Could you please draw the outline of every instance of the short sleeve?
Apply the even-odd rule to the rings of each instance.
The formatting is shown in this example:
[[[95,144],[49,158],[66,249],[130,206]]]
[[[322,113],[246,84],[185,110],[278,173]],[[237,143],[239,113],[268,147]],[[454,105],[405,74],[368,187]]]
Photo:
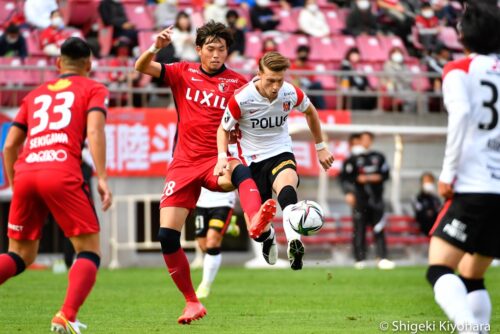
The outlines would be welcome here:
[[[13,125],[25,131],[27,131],[28,127],[28,110],[25,99],[24,99],[16,116],[13,122]]]
[[[164,82],[170,86],[173,86],[177,82],[185,63],[176,62],[176,63],[165,64],[161,64],[162,66],[161,72],[160,75],[160,79],[163,83]]]
[[[311,102],[310,101],[306,94],[299,88],[295,86],[293,86],[296,92],[297,98],[297,100],[293,108],[301,112],[305,112],[308,108],[309,107]]]
[[[229,131],[234,128],[234,127],[238,122],[238,121],[241,117],[241,110],[239,105],[234,96],[232,96],[229,101],[223,116],[222,123],[223,128],[227,131]]]
[[[108,90],[105,86],[100,84],[96,84],[90,91],[89,101],[87,107],[87,112],[98,111],[103,112],[106,116],[107,110],[109,98],[109,94]]]

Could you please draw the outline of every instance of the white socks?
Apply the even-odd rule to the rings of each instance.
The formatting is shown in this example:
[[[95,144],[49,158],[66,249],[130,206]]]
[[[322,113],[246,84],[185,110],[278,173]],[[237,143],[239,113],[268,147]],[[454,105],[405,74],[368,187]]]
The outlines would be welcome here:
[[[288,222],[289,213],[293,205],[289,205],[283,209],[283,226],[287,241],[289,242],[289,241],[297,239],[301,240],[301,235],[292,229],[291,225]]]
[[[436,281],[434,288],[435,299],[438,304],[443,310],[450,320],[452,320],[457,326],[461,326],[463,329],[464,324],[477,324],[477,321],[474,316],[468,303],[467,290],[461,279],[456,274],[445,274]]]
[[[467,300],[469,307],[477,321],[481,324],[486,325],[490,323],[491,314],[492,306],[489,294],[487,290],[483,289],[477,290],[471,292],[467,294]]]
[[[203,276],[201,284],[210,287],[216,276],[221,264],[222,255],[220,254],[215,255],[205,254],[204,258],[203,269]]]

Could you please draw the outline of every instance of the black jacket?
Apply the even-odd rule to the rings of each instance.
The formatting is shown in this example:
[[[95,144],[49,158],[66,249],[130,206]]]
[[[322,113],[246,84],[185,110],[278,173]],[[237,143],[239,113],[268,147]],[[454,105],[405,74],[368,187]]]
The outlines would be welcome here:
[[[418,223],[423,234],[428,235],[434,224],[439,214],[441,207],[441,201],[438,196],[421,191],[417,196],[413,203],[413,207],[415,211],[415,219]]]
[[[124,23],[129,22],[124,8],[122,4],[118,2],[111,0],[103,0],[99,6],[99,12],[101,16],[102,20],[105,25],[110,25],[116,28],[121,28]]]

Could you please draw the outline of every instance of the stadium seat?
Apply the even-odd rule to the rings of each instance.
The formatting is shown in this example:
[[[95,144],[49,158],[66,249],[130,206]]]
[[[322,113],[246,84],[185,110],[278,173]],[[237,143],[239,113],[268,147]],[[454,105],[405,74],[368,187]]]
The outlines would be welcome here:
[[[360,51],[361,59],[368,62],[383,62],[388,58],[385,50],[379,41],[378,37],[365,35],[361,35],[356,38],[356,42],[358,47]]]
[[[0,25],[4,25],[2,24],[7,21],[16,11],[17,7],[16,6],[16,1],[12,0],[0,0]]]
[[[157,33],[154,31],[140,31],[138,34],[138,40],[139,48],[141,53],[145,52],[155,41]]]
[[[128,20],[134,24],[138,30],[153,30],[155,25],[153,17],[152,17],[144,4],[143,0],[139,5],[137,2],[133,2],[133,0],[129,0],[123,3],[127,16]]]
[[[27,47],[28,54],[31,56],[44,56],[43,50],[41,49],[39,37],[39,31],[37,30],[29,31],[31,30],[23,30],[22,33],[25,39],[26,39]]]
[[[100,47],[100,57],[104,57],[109,55],[111,51],[113,42],[113,30],[114,30],[113,26],[105,26],[101,18],[99,17],[97,21],[98,25],[99,25],[98,32],[98,40]]]
[[[55,64],[54,59],[49,59],[45,57],[29,57],[24,60],[25,65],[32,66],[37,66],[38,68],[42,68],[45,70],[29,70],[30,75],[32,79],[34,85],[38,85],[44,82],[58,78],[58,74],[57,70],[53,70],[46,68],[49,66],[54,66]]]
[[[327,61],[339,60],[333,57],[335,50],[333,42],[330,37],[310,37],[310,44],[311,49],[310,56],[310,60],[315,61]]]
[[[420,92],[427,91],[431,89],[431,85],[428,77],[424,75],[425,76],[417,75],[419,74],[427,72],[427,68],[423,65],[415,64],[410,66],[409,65],[409,70],[414,74],[415,74],[414,78],[412,82],[412,88],[416,91]]]
[[[456,31],[453,27],[442,27],[439,33],[438,37],[440,41],[442,41],[445,46],[450,49],[455,50],[462,50],[463,48],[462,44],[459,42],[458,35]]]
[[[231,60],[227,63],[228,67],[238,72],[244,76],[247,81],[251,80],[255,75],[257,71],[257,62],[255,58],[245,59],[239,58],[241,59],[235,59]],[[245,73],[241,73],[241,71],[245,71]]]
[[[333,34],[340,34],[345,29],[346,23],[346,17],[345,12],[334,8],[329,8],[323,11],[325,14],[327,22],[330,28],[330,33]]]
[[[99,0],[67,0],[69,1],[62,2],[60,7],[64,20],[67,25],[71,25],[81,27],[86,26],[88,29],[92,23],[96,20],[99,14],[98,12]]]
[[[372,89],[376,89],[379,87],[380,79],[378,76],[373,75],[374,72],[378,72],[382,71],[383,64],[369,63],[359,63],[355,69],[359,70],[367,75],[367,77],[369,84]]]
[[[245,57],[250,58],[255,58],[259,57],[261,53],[263,40],[262,35],[260,32],[256,31],[254,32],[246,32],[245,35]]]
[[[274,38],[278,46],[278,51],[284,56],[292,60],[296,60],[296,51],[299,45],[308,45],[309,41],[307,36],[302,35],[288,34],[283,34]]]
[[[333,36],[332,41],[333,47],[328,47],[324,49],[324,60],[328,61],[332,61],[339,62],[343,60],[348,50],[354,47],[356,47],[356,43],[354,37],[348,36],[338,35],[340,36]]]
[[[288,32],[293,33],[299,31],[298,19],[300,12],[301,8],[295,8],[288,10],[282,8],[278,8],[274,11],[280,18],[280,24],[275,29],[281,32]]]
[[[382,47],[383,48],[386,55],[385,59],[388,59],[390,50],[394,47],[398,47],[402,49],[405,57],[406,59],[408,56],[408,52],[404,44],[401,39],[397,36],[379,36],[378,38]]]

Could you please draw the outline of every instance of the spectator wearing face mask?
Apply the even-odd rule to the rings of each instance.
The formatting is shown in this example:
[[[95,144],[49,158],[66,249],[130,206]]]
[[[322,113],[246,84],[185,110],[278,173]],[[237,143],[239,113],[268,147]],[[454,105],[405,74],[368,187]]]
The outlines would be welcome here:
[[[401,0],[377,0],[378,12],[378,20],[381,28],[387,33],[391,33],[396,35],[404,41],[407,41],[407,36],[410,35],[413,20],[411,11],[405,7],[406,3]]]
[[[447,26],[456,27],[460,13],[460,11],[452,5],[451,5],[449,0],[431,0],[430,2],[433,9],[437,18],[438,18],[442,25]]]
[[[226,25],[227,25],[227,22],[226,15],[229,9],[227,5],[227,0],[213,0],[213,2],[205,7],[204,14],[203,13],[205,22],[209,22],[211,20],[218,22],[220,22]]]
[[[244,20],[240,20],[238,12],[232,9],[227,12],[226,16],[227,24],[229,28],[233,34],[234,38],[234,42],[229,49],[228,52],[229,57],[233,58],[234,57],[243,57],[245,50],[245,34],[242,28],[245,24]]]
[[[416,18],[416,27],[419,41],[427,52],[432,52],[436,50],[440,44],[438,36],[440,29],[439,19],[436,17],[431,5],[427,2],[422,4],[421,8],[420,13]]]
[[[26,0],[24,7],[24,14],[28,23],[34,27],[40,29],[44,29],[50,26],[51,22],[51,13],[59,8],[58,7],[56,0]]]
[[[59,10],[54,10],[51,14],[51,21],[50,26],[42,31],[40,37],[40,41],[41,47],[45,55],[52,56],[60,56],[60,48],[66,39],[72,36],[73,32],[69,30],[65,29],[65,25],[62,17]]]
[[[330,35],[330,29],[325,16],[321,11],[315,0],[307,0],[304,8],[300,11],[298,21],[300,30],[308,35],[315,37],[324,37]]]
[[[314,67],[309,63],[309,59],[310,49],[308,45],[302,45],[297,48],[297,56],[295,61],[290,65],[290,70],[302,70],[313,71]],[[297,86],[306,91],[311,90],[323,90],[321,82],[317,81],[314,75],[307,75],[301,74],[299,75],[292,75],[292,82]],[[309,93],[308,92],[308,96],[312,104],[319,110],[325,110],[325,104],[324,96],[315,94]]]
[[[347,53],[341,64],[341,71],[352,72],[356,72],[356,74],[343,75],[341,78],[341,85],[343,90],[353,92],[363,92],[371,90],[369,82],[366,76],[358,67],[360,60],[360,52],[358,48],[351,48]],[[375,97],[368,97],[354,96],[348,98],[350,101],[346,107],[352,110],[373,110],[376,106],[376,101]]]
[[[443,45],[439,45],[435,51],[435,52],[425,56],[423,59],[429,73],[437,74],[436,76],[430,78],[431,86],[430,90],[436,93],[441,93],[442,89],[442,76],[444,67],[451,59],[451,52]],[[430,97],[429,100],[430,108],[429,106],[429,111],[437,111],[441,109],[441,104],[442,102],[440,97]]]
[[[378,30],[378,26],[377,21],[375,16],[371,10],[371,5],[369,0],[357,0],[353,9],[349,13],[346,22],[346,33],[350,35],[356,36],[364,34],[372,35],[376,34]]]
[[[413,203],[413,207],[415,212],[415,219],[418,223],[422,232],[426,235],[428,235],[434,224],[439,214],[441,207],[441,200],[437,195],[434,174],[427,172],[422,174],[420,181],[420,191],[417,195]]]
[[[389,55],[389,59],[383,64],[383,71],[387,73],[386,77],[381,78],[382,84],[385,90],[393,95],[385,99],[384,104],[384,109],[389,110],[393,110],[394,105],[398,110],[409,111],[416,111],[416,96],[413,91],[412,86],[413,77],[410,75],[408,67],[404,64],[404,54],[402,49],[398,47],[391,48]]]
[[[27,50],[26,41],[20,32],[19,27],[14,24],[10,24],[5,31],[5,32],[0,38],[0,56],[5,57],[15,57],[24,58],[28,56]]]
[[[266,31],[273,30],[279,25],[280,21],[279,16],[269,7],[270,3],[270,0],[256,0],[255,6],[252,7],[250,11],[250,15],[252,26],[254,30]]]

